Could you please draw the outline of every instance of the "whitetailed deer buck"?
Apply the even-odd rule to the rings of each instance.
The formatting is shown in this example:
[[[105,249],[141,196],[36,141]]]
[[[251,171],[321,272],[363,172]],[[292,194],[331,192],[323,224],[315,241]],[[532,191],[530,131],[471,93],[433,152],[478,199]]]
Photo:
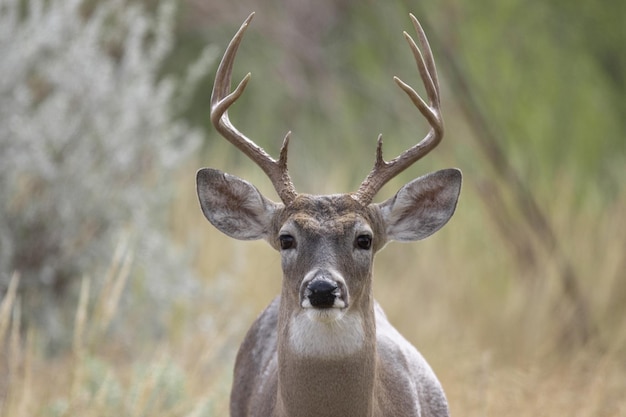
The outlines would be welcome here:
[[[234,57],[253,13],[241,27],[228,46],[217,72],[211,100],[211,120],[218,132],[259,165],[272,182],[283,203],[276,203],[265,198],[251,183],[214,169],[201,169],[197,174],[197,191],[203,213],[214,226],[227,235],[241,240],[264,239],[281,254],[283,276],[281,294],[263,312],[248,332],[237,354],[230,407],[232,416],[346,417],[389,416],[448,416],[447,402],[440,384],[430,367],[418,352],[389,322],[372,295],[372,271],[374,254],[390,241],[413,241],[425,238],[441,228],[453,216],[461,186],[461,172],[456,169],[440,170],[409,182],[393,197],[382,203],[372,203],[372,199],[384,184],[431,151],[441,141],[443,132],[438,81],[433,57],[426,37],[416,18],[411,15],[421,49],[408,34],[404,33],[415,58],[428,98],[428,104],[410,86],[397,78],[393,78],[431,125],[430,131],[423,140],[389,162],[384,161],[380,136],[374,167],[355,193],[318,196],[297,193],[287,171],[287,150],[289,134],[285,137],[279,158],[275,160],[231,125],[227,110],[242,94],[250,78],[249,73],[232,93],[230,87]]]

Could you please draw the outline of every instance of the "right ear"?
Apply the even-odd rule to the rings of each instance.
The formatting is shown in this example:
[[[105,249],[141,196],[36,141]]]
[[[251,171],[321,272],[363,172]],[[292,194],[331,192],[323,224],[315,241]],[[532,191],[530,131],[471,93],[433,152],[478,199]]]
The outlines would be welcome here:
[[[267,238],[274,213],[281,205],[266,199],[253,185],[246,181],[215,169],[205,168],[198,171],[196,178],[198,198],[204,215],[218,230],[233,238],[243,240],[253,240]]]

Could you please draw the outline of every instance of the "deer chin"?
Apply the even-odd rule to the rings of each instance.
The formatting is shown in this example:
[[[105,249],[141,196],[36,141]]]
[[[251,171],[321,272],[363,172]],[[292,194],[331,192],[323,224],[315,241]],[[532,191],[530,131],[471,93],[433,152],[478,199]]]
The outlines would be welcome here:
[[[330,324],[342,320],[345,315],[346,310],[345,307],[345,303],[341,300],[336,300],[335,303],[336,306],[329,308],[315,308],[311,306],[308,300],[304,300],[302,307],[303,307],[305,316],[311,321]]]
[[[299,356],[312,357],[323,357],[327,358],[348,356],[359,351],[364,347],[365,333],[362,316],[356,313],[334,308],[321,309],[309,308],[291,318],[289,333],[290,349]]]

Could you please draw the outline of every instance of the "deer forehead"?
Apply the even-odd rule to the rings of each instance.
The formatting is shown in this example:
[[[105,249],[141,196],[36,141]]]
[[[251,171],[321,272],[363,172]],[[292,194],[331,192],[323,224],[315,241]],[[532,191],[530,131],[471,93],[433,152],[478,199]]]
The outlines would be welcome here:
[[[378,224],[376,211],[371,207],[362,205],[347,194],[340,194],[336,195],[298,195],[295,201],[285,209],[279,227],[279,232],[284,228],[294,228],[308,234],[319,234],[335,236],[341,236],[351,232],[356,228],[376,228]]]

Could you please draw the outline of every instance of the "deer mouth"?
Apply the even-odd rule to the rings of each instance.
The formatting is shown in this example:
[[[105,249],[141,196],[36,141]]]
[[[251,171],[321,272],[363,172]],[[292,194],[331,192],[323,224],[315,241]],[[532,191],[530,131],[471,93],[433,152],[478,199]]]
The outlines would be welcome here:
[[[344,279],[338,272],[331,270],[320,270],[311,271],[302,282],[300,293],[301,307],[305,309],[325,310],[332,309],[342,310],[348,308],[348,294]]]

